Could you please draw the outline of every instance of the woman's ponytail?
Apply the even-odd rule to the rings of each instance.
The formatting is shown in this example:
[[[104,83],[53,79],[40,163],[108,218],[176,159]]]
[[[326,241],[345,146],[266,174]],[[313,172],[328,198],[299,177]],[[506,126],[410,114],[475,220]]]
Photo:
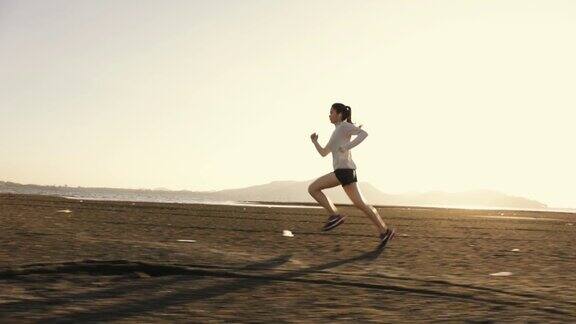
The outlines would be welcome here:
[[[352,114],[351,109],[349,106],[346,106],[346,112],[347,110],[346,117],[345,119],[350,123],[352,123],[351,114]]]

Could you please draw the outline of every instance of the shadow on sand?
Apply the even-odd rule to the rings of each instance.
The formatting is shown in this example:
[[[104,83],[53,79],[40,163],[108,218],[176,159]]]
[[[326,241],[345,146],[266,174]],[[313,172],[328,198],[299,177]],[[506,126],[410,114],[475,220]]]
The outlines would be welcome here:
[[[161,310],[169,307],[212,298],[238,291],[250,290],[273,282],[292,279],[312,273],[333,268],[345,264],[364,260],[367,261],[374,260],[384,251],[376,249],[351,258],[340,260],[272,276],[241,275],[233,272],[216,272],[208,270],[190,270],[185,267],[170,267],[152,266],[141,263],[137,263],[141,268],[134,267],[135,263],[123,270],[119,264],[126,261],[104,261],[100,263],[96,261],[91,261],[92,266],[90,270],[82,269],[82,264],[74,263],[73,268],[56,268],[52,273],[89,273],[98,275],[127,273],[143,272],[156,277],[153,281],[141,283],[129,282],[112,288],[95,291],[74,294],[41,300],[21,301],[3,304],[0,313],[0,319],[6,315],[12,315],[41,314],[52,308],[68,304],[83,305],[98,304],[98,300],[119,298],[124,295],[150,296],[148,298],[135,300],[107,307],[98,307],[87,310],[75,311],[65,315],[56,317],[43,318],[43,322],[63,322],[106,321],[127,318]],[[253,263],[233,270],[271,270],[284,264],[290,260],[291,255],[283,255],[261,262]],[[197,289],[186,287],[194,287],[190,282],[201,279],[207,276],[235,279],[235,281]],[[116,262],[115,269],[111,270],[104,265]],[[47,269],[23,274],[42,273],[50,273]],[[158,295],[158,291],[176,291],[172,293]],[[5,273],[0,274],[0,278],[15,277]]]

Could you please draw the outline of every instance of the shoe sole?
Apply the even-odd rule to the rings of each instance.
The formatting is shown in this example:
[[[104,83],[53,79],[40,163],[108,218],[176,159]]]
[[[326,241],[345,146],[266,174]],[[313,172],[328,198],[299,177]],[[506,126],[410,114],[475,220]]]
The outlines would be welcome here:
[[[382,240],[378,247],[380,249],[385,248],[389,242],[393,239],[397,231],[393,230],[392,231],[387,237]]]
[[[323,231],[328,231],[338,226],[343,223],[346,217],[345,216],[340,218],[336,221],[335,221],[329,225],[325,226],[324,225]]]

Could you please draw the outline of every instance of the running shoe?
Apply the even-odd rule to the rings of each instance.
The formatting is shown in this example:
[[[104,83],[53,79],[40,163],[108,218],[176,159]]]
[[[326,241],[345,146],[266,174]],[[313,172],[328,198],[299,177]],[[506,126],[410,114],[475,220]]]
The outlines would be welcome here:
[[[328,231],[334,228],[343,223],[346,216],[338,214],[334,215],[331,215],[326,222],[323,228],[323,231]]]
[[[396,230],[392,228],[387,228],[386,232],[380,234],[380,242],[378,246],[378,249],[382,249],[386,247],[386,246],[394,237],[396,233]]]

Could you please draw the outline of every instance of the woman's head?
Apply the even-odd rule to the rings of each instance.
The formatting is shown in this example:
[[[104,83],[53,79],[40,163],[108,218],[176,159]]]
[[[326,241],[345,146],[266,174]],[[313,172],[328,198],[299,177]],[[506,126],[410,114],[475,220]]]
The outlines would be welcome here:
[[[330,119],[332,123],[337,123],[345,120],[352,124],[351,113],[351,108],[341,103],[334,103],[331,108],[330,113]]]

